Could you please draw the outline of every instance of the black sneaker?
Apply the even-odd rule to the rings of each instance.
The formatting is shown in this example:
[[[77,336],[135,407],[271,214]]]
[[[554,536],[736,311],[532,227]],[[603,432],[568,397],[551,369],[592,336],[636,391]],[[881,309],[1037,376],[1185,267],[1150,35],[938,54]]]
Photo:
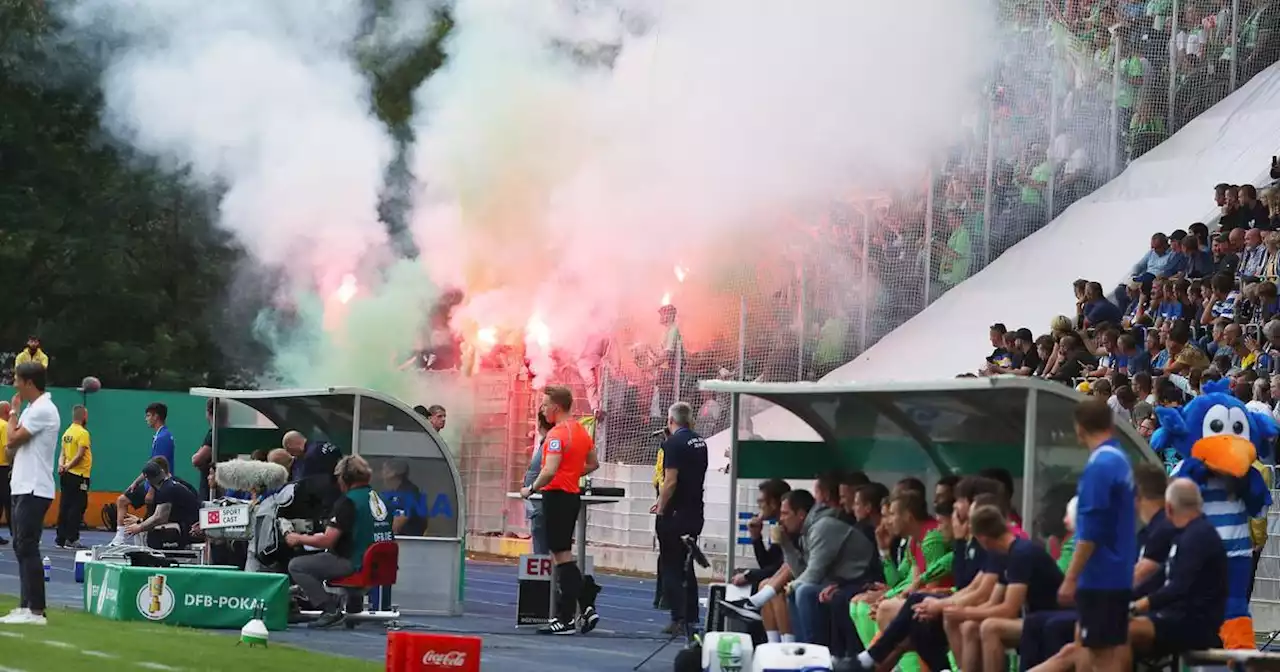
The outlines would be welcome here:
[[[557,618],[551,620],[547,625],[537,630],[538,634],[547,635],[571,635],[576,634],[576,630],[572,624],[561,621]]]
[[[581,634],[587,634],[596,628],[600,619],[598,614],[593,606],[588,606],[582,613],[579,619],[578,627]]]
[[[1,537],[0,538],[0,547],[6,546],[10,543],[8,539]]]
[[[89,548],[78,541],[74,541],[63,544],[62,548],[69,550],[86,550]]]
[[[318,618],[307,626],[313,629],[328,629],[340,625],[345,621],[346,617],[345,613],[339,610],[325,612]]]
[[[762,616],[758,607],[751,603],[749,599],[745,598],[731,601],[721,599],[717,601],[720,605],[742,619],[753,622],[758,622],[762,621]]]

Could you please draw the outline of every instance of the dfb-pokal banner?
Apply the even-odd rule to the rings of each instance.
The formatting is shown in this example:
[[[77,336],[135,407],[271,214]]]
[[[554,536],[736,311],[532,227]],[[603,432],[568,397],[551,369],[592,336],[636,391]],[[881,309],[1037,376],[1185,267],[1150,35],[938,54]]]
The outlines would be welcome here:
[[[254,608],[263,607],[263,620],[269,630],[278,631],[287,629],[289,595],[287,575],[243,572],[234,569],[188,568],[147,568],[108,563],[92,562],[85,566],[84,610],[88,613],[113,620],[128,621],[148,621],[197,628],[222,629],[239,629],[254,617]]]

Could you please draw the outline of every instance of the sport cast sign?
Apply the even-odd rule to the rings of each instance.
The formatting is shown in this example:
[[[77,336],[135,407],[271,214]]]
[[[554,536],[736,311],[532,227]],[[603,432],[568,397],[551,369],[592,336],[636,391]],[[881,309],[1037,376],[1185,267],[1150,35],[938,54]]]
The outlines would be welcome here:
[[[245,573],[234,569],[192,568],[148,568],[109,563],[91,562],[85,566],[84,608],[86,612],[113,620],[151,621],[197,628],[238,629],[253,618],[255,607],[263,607],[263,619],[268,629],[277,631],[287,629],[288,603],[288,577],[281,574]]]

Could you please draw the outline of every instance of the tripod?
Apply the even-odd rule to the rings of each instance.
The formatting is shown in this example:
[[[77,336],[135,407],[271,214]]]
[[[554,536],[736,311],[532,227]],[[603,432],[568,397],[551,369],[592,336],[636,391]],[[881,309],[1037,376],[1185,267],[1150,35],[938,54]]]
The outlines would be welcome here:
[[[687,550],[682,578],[679,589],[683,591],[687,586],[688,576],[693,573],[693,566],[695,562],[704,569],[709,567],[710,563],[696,543],[696,538],[688,535],[684,535],[679,538],[685,545]],[[700,650],[701,640],[696,631],[696,625],[686,622],[686,648],[677,656],[677,660],[688,652],[696,652]],[[633,668],[633,672],[638,672],[643,666],[669,646],[679,636],[679,632],[673,632],[670,637]],[[693,653],[698,656],[700,665],[700,654]],[[709,603],[708,609],[712,608]]]

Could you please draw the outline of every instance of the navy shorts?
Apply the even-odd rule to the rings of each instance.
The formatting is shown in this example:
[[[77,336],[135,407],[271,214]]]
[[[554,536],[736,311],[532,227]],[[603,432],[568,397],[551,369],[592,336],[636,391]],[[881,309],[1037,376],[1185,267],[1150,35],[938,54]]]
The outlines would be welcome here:
[[[1148,615],[1154,627],[1155,639],[1153,649],[1159,653],[1180,653],[1193,650],[1221,648],[1222,643],[1217,630],[1213,629],[1211,625],[1195,622],[1185,617],[1165,612],[1156,612]]]
[[[1131,589],[1111,590],[1089,590],[1081,589],[1077,591],[1076,599],[1079,624],[1082,640],[1085,647],[1091,649],[1104,649],[1124,645],[1128,640],[1128,628],[1132,593]]]
[[[145,498],[147,493],[146,482],[143,481],[122,493],[129,503],[131,507],[136,509],[145,507]]]

